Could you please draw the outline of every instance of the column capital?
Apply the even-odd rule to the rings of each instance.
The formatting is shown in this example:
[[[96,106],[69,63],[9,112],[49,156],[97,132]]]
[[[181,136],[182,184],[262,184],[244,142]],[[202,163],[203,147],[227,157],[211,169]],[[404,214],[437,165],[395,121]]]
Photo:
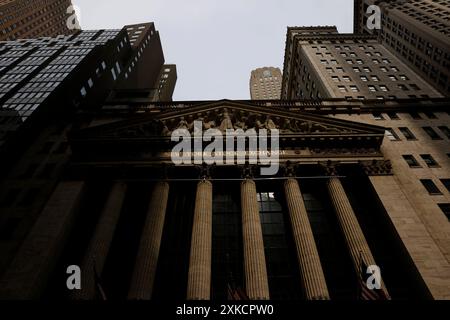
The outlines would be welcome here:
[[[241,175],[243,179],[253,179],[255,176],[255,170],[257,167],[253,165],[247,164],[239,167],[239,168],[241,171]]]
[[[360,165],[368,176],[382,176],[393,175],[392,165],[390,161],[391,160],[371,160],[369,161],[359,161]]]
[[[208,180],[211,179],[213,168],[213,166],[211,165],[204,164],[202,165],[196,166],[197,169],[199,173],[199,178],[204,180]]]
[[[326,162],[319,162],[319,164],[324,170],[327,176],[336,176],[338,175],[337,171],[337,167],[340,163],[341,162],[333,161],[330,160]]]
[[[298,163],[292,163],[291,161],[287,161],[282,167],[283,168],[283,172],[285,177],[293,178],[296,177],[297,169],[298,167]]]

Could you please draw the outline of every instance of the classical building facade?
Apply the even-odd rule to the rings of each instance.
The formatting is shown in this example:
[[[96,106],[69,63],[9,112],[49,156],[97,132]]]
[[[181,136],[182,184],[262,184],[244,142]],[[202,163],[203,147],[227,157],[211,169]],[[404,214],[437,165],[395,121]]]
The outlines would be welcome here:
[[[281,100],[213,101],[170,101],[177,70],[165,64],[158,33],[151,22],[111,31],[84,31],[67,38],[32,40],[28,42],[2,43],[0,80],[23,77],[14,93],[6,90],[1,111],[4,118],[14,109],[38,97],[21,92],[41,71],[65,68],[65,60],[54,63],[76,37],[75,53],[91,49],[90,43],[105,40],[112,58],[103,64],[99,55],[90,68],[79,72],[75,96],[69,90],[60,92],[47,108],[39,108],[41,122],[33,120],[35,113],[29,114],[35,129],[6,135],[9,145],[16,146],[16,153],[2,152],[0,177],[0,299],[95,300],[231,300],[230,290],[239,291],[243,300],[361,300],[363,266],[379,266],[383,280],[379,297],[401,300],[450,299],[450,127],[449,100],[435,89],[369,34],[338,34],[334,26],[288,28]],[[108,97],[72,106],[71,98],[87,96],[98,71],[112,82]],[[228,142],[238,146],[240,139],[225,135],[230,130],[247,132],[245,150],[223,151]],[[80,267],[81,290],[71,290],[67,285],[69,267]],[[47,65],[20,65],[25,61],[42,61],[32,55],[44,47],[48,52],[55,48]],[[182,132],[188,149],[177,153],[178,142],[171,135]],[[25,56],[12,54],[46,40]],[[270,163],[280,169],[270,176],[262,173]],[[202,133],[215,128],[215,144]],[[6,107],[8,99],[19,99],[13,107]],[[174,162],[176,156],[184,156],[182,164]]]
[[[435,177],[448,180],[449,158],[433,157],[440,167],[428,167],[429,161],[414,154],[418,163],[413,170],[408,159],[400,161],[394,153],[401,153],[412,142],[399,135],[396,147],[384,127],[395,123],[372,121],[373,115],[390,111],[398,114],[402,126],[417,121],[417,125],[441,126],[449,121],[446,99],[383,102],[336,99],[317,101],[216,101],[159,103],[130,100],[128,104],[112,102],[106,104],[96,113],[79,114],[77,122],[66,127],[69,147],[63,167],[46,188],[41,188],[34,199],[6,204],[3,196],[2,211],[7,221],[9,233],[2,233],[2,251],[11,253],[3,256],[0,297],[11,299],[42,298],[96,299],[96,270],[109,299],[188,299],[192,300],[227,299],[227,291],[231,282],[244,289],[249,299],[317,299],[350,300],[358,298],[358,271],[361,263],[381,266],[384,290],[393,299],[448,299],[450,291],[448,252],[449,212],[450,195]],[[278,129],[280,134],[279,171],[274,177],[259,174],[263,163],[235,165],[173,164],[171,133],[177,129],[193,130],[194,120],[203,121],[203,128]],[[36,147],[9,172],[9,182],[21,178],[23,163],[41,155],[35,153],[50,137],[60,123],[56,122],[37,137]],[[82,291],[68,292],[66,285],[68,265],[80,265],[82,272]],[[417,131],[417,143],[423,144],[423,151],[433,155],[438,147],[449,153],[447,137],[435,141]],[[413,178],[405,181],[403,173],[433,179],[441,193],[427,196]],[[14,207],[26,210],[30,207],[40,208],[33,219],[20,220]],[[408,120],[409,114],[420,115],[424,120]],[[11,184],[2,188],[2,196],[12,188]],[[437,118],[426,119],[432,111]]]
[[[421,0],[417,1],[401,1],[391,0],[387,1],[371,0],[355,0],[355,12],[354,25],[355,33],[367,33],[376,35],[381,43],[407,65],[446,96],[450,95],[450,23],[449,19],[450,13],[450,4],[446,1]],[[367,13],[367,9],[374,4],[379,6],[381,10],[381,29],[372,29],[367,26],[368,17],[375,12]]]
[[[280,99],[281,94],[282,74],[280,68],[269,67],[265,67],[256,69],[251,72],[250,83],[250,94],[252,100],[273,100]]]
[[[58,35],[67,35],[75,33],[79,28],[77,19],[74,11],[69,9],[73,6],[70,0],[35,0],[30,6],[30,1],[26,0],[2,0],[0,3],[0,41],[10,41],[20,39],[27,39],[43,37],[54,37]],[[72,25],[78,27],[75,29],[68,29]]]
[[[372,113],[350,113],[329,116],[375,125],[380,125],[386,128],[386,140],[382,147],[383,154],[389,159],[405,195],[411,198],[421,220],[432,236],[439,250],[437,254],[445,258],[442,262],[449,261],[450,244],[447,239],[449,225],[447,200],[449,183],[448,152],[449,123],[448,113],[436,113],[433,104],[444,96],[400,59],[386,49],[376,36],[367,34],[338,34],[335,27],[298,27],[288,28],[284,70],[282,98],[287,100],[305,98],[343,98],[349,101],[358,100],[375,99],[380,108]],[[425,101],[431,107],[420,112],[412,110]],[[406,103],[397,104],[398,99]]]

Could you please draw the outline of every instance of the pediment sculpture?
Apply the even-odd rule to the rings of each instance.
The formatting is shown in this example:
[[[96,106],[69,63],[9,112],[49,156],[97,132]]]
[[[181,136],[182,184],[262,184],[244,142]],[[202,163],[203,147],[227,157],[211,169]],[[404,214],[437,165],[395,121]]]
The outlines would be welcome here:
[[[348,133],[353,131],[343,127],[328,125],[322,123],[274,115],[270,115],[259,113],[252,113],[241,110],[235,110],[227,108],[223,108],[216,112],[210,111],[199,113],[192,115],[176,117],[168,119],[161,120],[161,136],[170,136],[172,132],[178,129],[187,129],[192,135],[195,130],[194,121],[202,122],[202,130],[217,129],[224,133],[228,130],[236,130],[241,129],[245,131],[251,129],[258,131],[262,129],[272,130],[276,129],[280,131],[280,134],[292,134],[299,133],[308,134],[331,133]]]

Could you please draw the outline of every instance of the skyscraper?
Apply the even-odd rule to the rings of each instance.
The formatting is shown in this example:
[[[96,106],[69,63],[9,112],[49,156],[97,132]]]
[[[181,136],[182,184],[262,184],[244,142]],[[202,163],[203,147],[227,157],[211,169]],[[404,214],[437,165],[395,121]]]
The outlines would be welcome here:
[[[78,30],[68,28],[68,25],[77,26],[76,17],[73,10],[68,10],[72,5],[71,0],[36,0],[31,2],[28,0],[0,0],[0,41],[42,37],[53,37],[59,35],[67,35],[75,32]]]
[[[252,100],[273,100],[280,99],[282,76],[280,68],[268,67],[263,68],[259,68],[251,72],[250,83],[250,91]]]
[[[177,79],[177,70],[176,65],[172,64],[167,64],[169,65],[164,65],[157,80],[156,85],[155,95],[153,99],[155,101],[172,101],[175,87]]]
[[[128,33],[134,57],[127,62],[128,64],[125,68],[125,73],[123,78],[117,85],[112,95],[115,99],[130,98],[134,97],[139,98],[151,98],[157,101],[171,101],[177,79],[176,65],[165,65],[165,60],[160,38],[159,33],[152,22],[143,24],[129,25],[125,26]]]
[[[55,38],[48,38],[28,39],[6,42],[0,42],[0,81],[2,85],[0,89],[0,102],[2,115],[11,112],[16,116],[3,117],[1,142],[5,136],[10,135],[18,123],[26,122],[47,105],[53,105],[55,101],[63,104],[66,110],[60,112],[68,112],[73,108],[77,108],[82,103],[86,105],[93,105],[103,102],[113,88],[120,88],[128,86],[138,89],[143,88],[153,88],[164,62],[160,39],[154,31],[154,24],[144,24],[149,30],[143,33],[141,38],[132,44],[126,28],[114,30],[97,30],[81,31],[71,36],[65,36],[61,35]],[[9,123],[15,124],[12,128]]]
[[[436,88],[443,94],[448,96],[450,92],[450,3],[446,1],[421,0],[415,1],[399,1],[395,0],[385,1],[363,0],[355,0],[355,16],[354,20],[355,32],[360,33],[371,33],[376,35],[381,43],[402,61]],[[378,4],[382,12],[381,19],[381,30],[367,28],[367,21],[369,14],[365,14],[370,4]]]
[[[381,44],[380,44],[375,36],[364,34],[339,34],[335,28],[325,27],[288,28],[282,95],[283,99],[349,98],[372,99],[385,99],[427,97],[441,97],[442,95]]]

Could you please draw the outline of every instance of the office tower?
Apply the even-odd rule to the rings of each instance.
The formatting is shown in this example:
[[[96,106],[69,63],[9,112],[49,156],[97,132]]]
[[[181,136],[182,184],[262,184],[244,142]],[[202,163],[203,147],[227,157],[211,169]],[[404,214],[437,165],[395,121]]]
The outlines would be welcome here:
[[[98,30],[96,31],[83,31],[71,36],[61,35],[55,38],[26,39],[7,42],[0,42],[0,78],[1,134],[0,138],[2,149],[8,147],[16,149],[22,145],[12,136],[25,137],[25,131],[30,133],[42,126],[42,113],[45,109],[55,115],[68,116],[81,106],[88,106],[97,104],[105,99],[113,87],[123,68],[122,62],[127,58],[131,48],[125,30]]]
[[[167,101],[171,101],[177,80],[176,65],[164,65],[165,61],[164,55],[159,34],[153,23],[145,23],[143,24],[129,25],[125,27],[128,33],[134,56],[134,58],[129,60],[128,64],[125,68],[125,76],[116,86],[112,96],[113,99],[147,98],[151,98],[158,101],[162,100]]]
[[[436,88],[443,94],[448,96],[450,92],[450,23],[449,19],[450,13],[450,3],[446,1],[421,0],[417,1],[385,1],[355,0],[355,32],[362,33],[372,33],[378,36],[379,41],[402,61]],[[367,7],[371,4],[378,4],[382,13],[380,30],[370,30],[367,26]]]
[[[280,68],[268,67],[263,68],[259,68],[251,72],[250,85],[251,100],[273,100],[280,99],[282,75]]]
[[[82,105],[87,106],[98,105],[109,95],[112,89],[130,86],[137,89],[153,87],[163,65],[164,59],[159,37],[155,32],[153,24],[143,24],[148,30],[136,41],[131,42],[126,27],[122,30],[99,30],[83,31],[71,36],[59,36],[55,38],[45,38],[0,42],[0,101],[2,118],[0,144],[6,143],[6,139],[22,125],[31,122],[33,117],[39,117],[40,109],[51,108],[54,113],[69,113]],[[57,103],[61,107],[54,107]]]
[[[339,97],[352,99],[385,99],[427,97],[438,97],[443,96],[381,44],[374,36],[368,35],[338,34],[336,30],[329,27],[303,28],[288,28],[282,95],[282,99],[314,99]]]
[[[68,10],[72,5],[70,0],[37,0],[33,1],[25,0],[2,0],[0,3],[0,41],[44,37],[53,37],[59,35],[67,35],[76,32],[77,30],[68,28],[76,23],[73,10]]]
[[[175,87],[177,79],[177,70],[176,65],[171,64],[169,65],[164,65],[161,70],[160,74],[156,83],[157,84],[153,101],[172,101],[173,97],[173,94]]]

